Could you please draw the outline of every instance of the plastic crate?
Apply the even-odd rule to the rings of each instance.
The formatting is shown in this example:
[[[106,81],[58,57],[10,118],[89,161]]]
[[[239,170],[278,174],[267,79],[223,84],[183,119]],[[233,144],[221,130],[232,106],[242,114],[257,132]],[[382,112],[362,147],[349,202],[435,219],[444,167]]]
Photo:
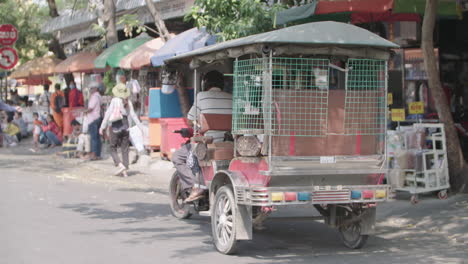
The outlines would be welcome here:
[[[186,122],[185,122],[184,118],[161,118],[159,120],[161,127],[161,154],[171,159],[173,153],[181,147],[181,145],[185,143],[188,139],[184,138],[178,133],[174,133],[175,130],[179,130],[182,128],[186,128],[187,126]]]

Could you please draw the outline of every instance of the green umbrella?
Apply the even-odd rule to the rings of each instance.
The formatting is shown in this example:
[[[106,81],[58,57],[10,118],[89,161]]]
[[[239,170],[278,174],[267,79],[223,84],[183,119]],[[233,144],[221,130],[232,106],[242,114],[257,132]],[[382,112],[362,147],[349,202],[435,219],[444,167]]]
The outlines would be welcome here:
[[[152,38],[146,37],[140,37],[126,40],[116,43],[108,48],[103,52],[94,60],[94,64],[95,68],[104,69],[107,65],[113,68],[119,67],[120,60],[138,47],[148,41],[152,40]]]

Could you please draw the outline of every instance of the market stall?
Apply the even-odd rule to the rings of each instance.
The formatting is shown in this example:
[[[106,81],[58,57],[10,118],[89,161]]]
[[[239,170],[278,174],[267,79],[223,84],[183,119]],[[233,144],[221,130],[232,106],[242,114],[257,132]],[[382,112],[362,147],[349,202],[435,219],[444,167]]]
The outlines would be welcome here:
[[[150,88],[149,99],[149,115],[150,143],[152,148],[160,148],[162,155],[166,156],[170,158],[173,152],[179,148],[180,144],[186,141],[178,134],[174,134],[173,131],[187,126],[184,120],[186,108],[191,106],[193,102],[193,88],[190,84],[195,81],[191,79],[192,71],[187,65],[181,70],[177,71],[163,67],[165,60],[184,53],[216,43],[215,42],[215,37],[207,33],[205,29],[192,28],[179,34],[168,41],[158,50],[151,57],[151,65],[161,69],[162,83],[162,87],[156,87]],[[177,85],[178,89],[174,89]]]

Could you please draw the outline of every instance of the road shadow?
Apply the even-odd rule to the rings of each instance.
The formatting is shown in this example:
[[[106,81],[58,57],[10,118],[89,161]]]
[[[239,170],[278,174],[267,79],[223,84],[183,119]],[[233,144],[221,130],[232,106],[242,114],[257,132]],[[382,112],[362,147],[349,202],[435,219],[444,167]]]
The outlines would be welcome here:
[[[93,203],[64,204],[58,208],[74,211],[73,212],[79,213],[89,218],[107,220],[120,220],[125,224],[140,222],[156,217],[164,217],[170,215],[170,209],[168,205],[163,204],[151,203],[136,202],[121,204],[122,210],[114,210],[104,209],[101,204]]]
[[[369,238],[367,245],[363,249],[353,250],[345,248],[336,229],[330,228],[319,222],[292,221],[286,222],[270,220],[265,223],[267,229],[263,231],[256,231],[252,241],[240,241],[236,255],[224,257],[231,259],[237,259],[242,263],[254,263],[258,262],[275,263],[393,263],[460,263],[468,257],[468,247],[464,244],[453,243],[446,233],[428,228],[434,226],[444,227],[447,232],[466,232],[468,226],[464,222],[445,218],[450,217],[444,210],[465,200],[453,198],[449,201],[442,201],[436,206],[428,203],[424,206],[416,207],[409,205],[380,215],[376,235]],[[176,260],[195,258],[202,254],[217,254],[212,242],[210,218],[195,215],[185,220],[174,218],[170,213],[169,205],[164,203],[129,203],[119,205],[124,208],[118,211],[103,209],[100,204],[92,203],[62,205],[61,208],[76,212],[91,218],[109,220],[121,220],[124,225],[150,221],[152,227],[129,225],[124,227],[96,230],[109,235],[122,234],[132,234],[124,243],[135,244],[146,244],[161,241],[170,241],[176,245],[173,251],[172,258]],[[451,221],[456,224],[447,226],[447,221]],[[121,191],[141,191],[131,189]],[[180,243],[176,241],[185,241],[190,243]],[[460,217],[468,216],[468,212]],[[398,220],[396,225],[392,220]]]
[[[119,188],[121,189],[117,189],[117,191],[128,192],[133,192],[148,193],[161,194],[166,196],[167,198],[169,194],[169,192],[168,191],[164,189],[154,188]]]
[[[455,263],[459,262],[467,257],[467,251],[460,247],[448,247],[441,251],[441,245],[447,245],[447,241],[439,234],[431,234],[416,232],[402,232],[400,228],[379,227],[376,235],[369,238],[368,243],[363,249],[355,250],[346,248],[342,243],[338,231],[318,222],[291,222],[287,223],[274,221],[266,222],[267,230],[254,232],[254,238],[250,241],[240,241],[236,254],[229,257],[237,259],[243,263],[254,263],[258,261],[270,263],[380,263],[438,263],[442,261],[446,263]],[[211,252],[215,251],[210,238],[190,247],[177,249],[172,257],[176,259],[195,256],[201,252]],[[205,224],[198,227],[200,231],[205,231],[211,234],[208,222],[208,228]]]

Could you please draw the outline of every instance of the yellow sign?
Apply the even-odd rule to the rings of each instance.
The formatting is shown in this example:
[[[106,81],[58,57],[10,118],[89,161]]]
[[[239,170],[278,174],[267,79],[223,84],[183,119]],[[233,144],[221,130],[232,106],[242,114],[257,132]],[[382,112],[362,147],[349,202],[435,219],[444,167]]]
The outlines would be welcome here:
[[[388,105],[392,105],[393,103],[393,94],[392,93],[388,93],[387,104]]]
[[[402,109],[396,108],[391,110],[392,120],[393,121],[405,121],[406,117],[405,116],[405,109]]]
[[[422,102],[413,102],[409,104],[409,114],[423,114],[424,112],[424,103]]]

